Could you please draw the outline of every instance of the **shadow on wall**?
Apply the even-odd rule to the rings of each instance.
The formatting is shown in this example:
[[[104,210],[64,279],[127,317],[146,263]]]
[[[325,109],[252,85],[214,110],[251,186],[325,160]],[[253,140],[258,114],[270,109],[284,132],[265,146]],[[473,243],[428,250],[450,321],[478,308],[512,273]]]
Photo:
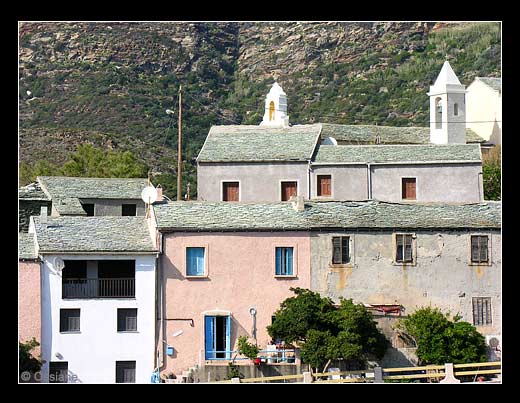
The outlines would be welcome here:
[[[501,145],[501,131],[497,121],[496,122],[496,118],[493,125],[493,127],[489,142],[495,145]]]

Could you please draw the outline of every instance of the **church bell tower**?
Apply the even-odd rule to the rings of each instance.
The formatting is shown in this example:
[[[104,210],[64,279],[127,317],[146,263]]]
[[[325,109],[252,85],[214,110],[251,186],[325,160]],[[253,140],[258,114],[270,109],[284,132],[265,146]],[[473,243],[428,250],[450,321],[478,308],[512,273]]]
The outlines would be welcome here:
[[[287,97],[281,86],[275,81],[266,97],[265,104],[265,111],[263,119],[259,126],[276,127],[289,127],[289,118],[287,114]]]

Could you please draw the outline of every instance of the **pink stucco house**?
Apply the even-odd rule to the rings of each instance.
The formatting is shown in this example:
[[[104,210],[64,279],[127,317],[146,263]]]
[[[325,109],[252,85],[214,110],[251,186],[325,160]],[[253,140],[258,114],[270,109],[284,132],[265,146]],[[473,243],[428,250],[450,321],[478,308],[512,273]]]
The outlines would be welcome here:
[[[272,205],[246,205],[235,203],[190,202],[186,203],[172,203],[155,206],[155,216],[162,239],[162,254],[160,260],[159,276],[163,289],[159,290],[160,305],[159,316],[162,327],[159,337],[159,351],[167,350],[161,368],[163,373],[172,372],[178,374],[192,366],[219,363],[226,364],[235,356],[237,337],[245,335],[264,349],[271,343],[266,327],[272,323],[272,316],[284,299],[293,295],[291,287],[310,288],[310,237],[307,231],[286,232],[282,230],[252,231],[240,229],[256,225],[262,225],[261,214]],[[276,223],[276,214],[272,214],[263,221],[267,228]],[[281,208],[277,206],[278,213],[290,213],[293,209],[289,203]],[[283,220],[278,220],[279,225],[283,225]]]

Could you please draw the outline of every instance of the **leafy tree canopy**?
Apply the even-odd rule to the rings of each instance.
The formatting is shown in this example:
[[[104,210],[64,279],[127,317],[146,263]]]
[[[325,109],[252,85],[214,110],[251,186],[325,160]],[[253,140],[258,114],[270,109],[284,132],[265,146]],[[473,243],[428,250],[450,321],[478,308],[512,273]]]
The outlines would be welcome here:
[[[33,356],[31,352],[32,350],[40,345],[38,341],[33,337],[32,339],[23,343],[19,341],[19,373],[27,371],[33,373],[39,371],[41,367],[41,361]]]
[[[469,323],[460,321],[460,316],[456,316],[450,321],[449,314],[441,312],[439,308],[425,307],[419,309],[407,318],[401,321],[400,326],[415,339],[417,346],[417,355],[421,364],[437,364],[452,363],[456,364],[463,363],[481,362],[486,360],[486,349],[484,337]]]
[[[313,368],[323,367],[324,372],[332,360],[346,360],[365,361],[370,355],[381,359],[387,349],[387,341],[383,334],[378,330],[370,314],[362,304],[354,304],[351,299],[340,298],[340,304],[337,308],[331,299],[306,289],[298,288],[290,288],[297,296],[288,298],[281,303],[280,307],[275,313],[275,319],[272,325],[267,327],[269,335],[275,339],[282,339],[286,342],[297,344],[300,348],[303,361],[309,363]]]

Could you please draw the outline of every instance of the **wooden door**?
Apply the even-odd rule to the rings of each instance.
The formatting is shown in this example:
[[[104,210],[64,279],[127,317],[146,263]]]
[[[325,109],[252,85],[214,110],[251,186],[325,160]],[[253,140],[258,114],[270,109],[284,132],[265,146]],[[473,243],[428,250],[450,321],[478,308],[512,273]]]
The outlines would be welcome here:
[[[281,187],[281,193],[282,201],[288,201],[293,195],[296,196],[297,194],[297,182],[282,182]]]
[[[223,185],[223,201],[239,201],[239,182],[224,182]]]
[[[319,175],[318,178],[318,184],[317,195],[320,196],[331,196],[331,175]]]

